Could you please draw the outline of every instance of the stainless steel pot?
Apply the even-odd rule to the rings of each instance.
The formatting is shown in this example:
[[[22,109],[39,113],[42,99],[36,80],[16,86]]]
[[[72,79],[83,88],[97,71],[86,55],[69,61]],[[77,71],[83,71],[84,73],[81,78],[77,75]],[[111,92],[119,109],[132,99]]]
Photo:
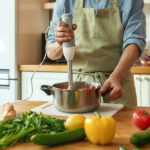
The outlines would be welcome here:
[[[96,110],[100,105],[100,97],[101,95],[99,94],[100,86],[101,88],[100,84],[96,83],[78,82],[74,82],[73,85],[73,90],[68,90],[68,82],[62,82],[64,83],[59,83],[55,84],[52,86],[46,85],[42,85],[41,88],[47,95],[53,95],[54,97],[54,101],[55,107],[59,110],[63,112],[78,113],[88,112]],[[84,90],[83,88],[87,88],[91,87],[92,86],[97,87],[94,89],[88,89]],[[108,89],[102,96],[103,96],[110,92],[111,90],[112,89]]]

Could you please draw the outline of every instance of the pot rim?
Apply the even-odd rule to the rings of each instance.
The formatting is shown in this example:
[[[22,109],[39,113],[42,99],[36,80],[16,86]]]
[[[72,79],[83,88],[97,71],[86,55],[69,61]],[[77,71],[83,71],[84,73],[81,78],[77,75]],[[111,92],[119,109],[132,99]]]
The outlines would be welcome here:
[[[72,89],[70,90],[71,89],[56,87],[62,84],[63,86],[65,83],[67,88],[68,86],[68,82],[61,82],[53,84],[52,87],[55,89],[60,89],[66,91],[66,90],[69,91],[84,91],[86,90],[82,88],[87,88],[93,86],[95,86],[95,89],[86,89],[90,91],[95,90],[99,90],[101,87],[100,83],[87,82],[81,81],[76,81],[72,83],[74,84],[72,85],[77,84],[83,84],[84,85],[85,83],[86,87],[82,87],[77,89],[77,88]]]

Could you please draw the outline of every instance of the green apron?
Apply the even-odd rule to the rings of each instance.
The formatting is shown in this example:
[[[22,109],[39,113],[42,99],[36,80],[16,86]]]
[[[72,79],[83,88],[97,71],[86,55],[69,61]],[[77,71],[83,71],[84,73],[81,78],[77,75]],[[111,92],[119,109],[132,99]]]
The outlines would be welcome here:
[[[74,81],[82,81],[99,83],[103,85],[117,65],[121,56],[122,52],[123,28],[120,17],[119,9],[118,4],[118,0],[110,0],[110,8],[106,8],[95,11],[94,8],[83,8],[84,0],[76,0],[76,4],[74,10],[74,16],[73,23],[77,24],[77,29],[75,32],[75,42],[76,48],[75,57],[73,61],[73,73]],[[123,97],[115,101],[110,101],[108,96],[105,96],[103,99],[104,102],[117,103],[128,105],[137,105],[133,78],[130,72],[124,77],[121,83],[123,90]]]

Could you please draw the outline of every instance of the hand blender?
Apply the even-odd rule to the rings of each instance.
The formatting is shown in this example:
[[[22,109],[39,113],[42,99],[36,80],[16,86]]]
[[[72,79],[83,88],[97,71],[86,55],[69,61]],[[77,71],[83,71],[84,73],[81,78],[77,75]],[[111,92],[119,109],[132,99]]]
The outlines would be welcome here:
[[[74,57],[75,52],[75,48],[74,39],[71,40],[67,42],[63,42],[63,53],[67,61],[68,73],[68,90],[72,90],[73,88],[73,84],[72,69],[72,61]],[[62,21],[68,24],[70,29],[72,29],[72,14],[68,13],[69,14],[63,14],[62,17]]]

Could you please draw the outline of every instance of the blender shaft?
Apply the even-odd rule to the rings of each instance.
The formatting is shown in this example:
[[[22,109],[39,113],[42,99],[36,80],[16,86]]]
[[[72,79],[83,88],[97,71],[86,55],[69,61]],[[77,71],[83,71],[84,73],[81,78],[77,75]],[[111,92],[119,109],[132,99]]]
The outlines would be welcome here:
[[[73,89],[73,82],[72,69],[72,61],[71,60],[67,60],[68,72],[68,89],[71,90]]]

